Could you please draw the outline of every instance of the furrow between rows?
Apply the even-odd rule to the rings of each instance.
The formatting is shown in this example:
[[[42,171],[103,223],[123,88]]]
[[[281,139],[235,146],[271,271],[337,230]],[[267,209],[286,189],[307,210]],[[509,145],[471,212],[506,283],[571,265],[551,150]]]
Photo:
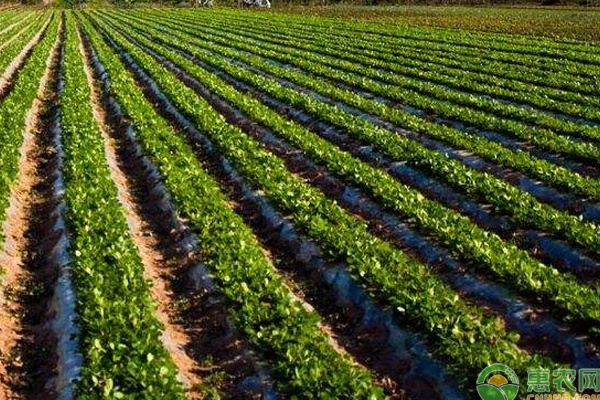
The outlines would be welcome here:
[[[244,398],[256,395],[265,400],[273,397],[272,388],[259,370],[255,359],[228,317],[225,303],[219,296],[212,280],[200,258],[200,247],[194,235],[176,213],[155,166],[145,158],[129,124],[125,120],[114,98],[110,96],[106,79],[96,58],[92,53],[86,39],[82,39],[86,44],[87,50],[81,45],[81,56],[92,60],[86,71],[91,91],[95,115],[101,126],[112,176],[118,187],[120,200],[128,214],[128,224],[143,260],[146,273],[153,282],[152,294],[159,311],[159,319],[165,327],[163,341],[176,365],[186,387],[190,398],[202,398],[208,391],[217,390],[228,398]],[[226,379],[211,383],[211,377],[217,377],[226,373]],[[101,82],[102,89],[96,89],[95,82]]]
[[[337,237],[331,236],[326,238],[320,237],[317,232],[325,232],[326,229],[334,229],[333,226],[326,228],[329,224],[334,224],[332,215],[327,220],[322,220],[321,225],[316,225],[316,220],[313,220],[315,225],[311,225],[308,219],[308,215],[303,216],[301,209],[303,207],[310,207],[313,215],[311,218],[324,218],[319,215],[314,215],[315,212],[320,213],[322,208],[328,203],[314,191],[309,192],[314,196],[318,196],[319,200],[323,202],[323,206],[309,205],[303,206],[301,202],[314,201],[299,192],[303,190],[309,190],[306,186],[298,184],[293,190],[291,186],[287,189],[293,191],[289,195],[285,195],[273,186],[269,185],[282,185],[281,190],[285,190],[283,185],[291,185],[290,179],[289,172],[284,173],[279,164],[256,145],[239,135],[229,128],[221,127],[219,122],[219,126],[209,129],[211,135],[220,151],[224,151],[228,156],[233,158],[232,162],[238,167],[243,169],[244,176],[250,179],[253,185],[258,185],[260,189],[266,192],[265,196],[275,203],[275,206],[279,209],[288,210],[293,216],[295,224],[299,224],[303,230],[310,232],[310,236],[317,239],[320,245],[327,248],[327,252],[341,256],[345,253],[353,261],[347,265],[356,271],[357,265],[363,265],[354,250],[350,250],[347,246],[351,244],[341,237]],[[136,51],[135,53],[136,63],[141,63],[146,71],[153,70],[152,79],[156,79],[160,80],[161,90],[168,88],[168,95],[171,100],[176,99],[178,104],[174,105],[179,108],[183,107],[186,114],[192,113],[194,122],[205,129],[212,123],[208,120],[203,120],[208,115],[203,105],[194,100],[192,95],[186,92],[186,94],[177,94],[172,90],[175,90],[175,86],[180,87],[173,79],[162,74],[158,75],[152,61],[147,57]],[[275,174],[273,183],[269,183],[270,178],[258,175],[256,170],[252,169],[250,160],[254,159],[257,157],[263,157],[261,168],[269,170],[270,174]],[[110,29],[109,35],[119,42],[119,46],[124,46],[123,41],[118,33],[114,29]],[[361,248],[360,252],[366,256],[365,252],[369,253],[374,245],[369,242],[359,242],[368,248]],[[462,312],[458,310],[464,310],[460,304],[455,303],[450,309],[446,309],[447,312]],[[364,271],[367,276],[361,274],[361,280],[368,280],[372,279],[371,272]],[[340,224],[337,229],[346,229],[344,223],[351,224],[350,219],[341,218],[346,222]],[[391,259],[385,264],[387,269],[397,267]],[[328,211],[337,215],[341,215],[333,206],[329,205]],[[382,286],[376,288],[370,284],[369,286],[381,293],[387,290]],[[122,55],[122,59],[129,65],[131,60],[129,55]],[[352,238],[357,241],[365,235],[355,231],[358,234]],[[415,318],[414,312],[406,311],[406,317]],[[387,248],[383,243],[375,240],[380,249]],[[395,294],[404,296],[403,292],[396,286]],[[344,250],[340,252],[334,249],[338,246],[346,246]],[[400,253],[390,250],[394,255],[389,257],[400,257]],[[214,130],[228,129],[226,132],[218,133]],[[385,269],[377,269],[378,273],[385,274]],[[235,150],[230,147],[237,141]],[[394,280],[395,286],[402,282]],[[139,67],[130,67],[137,72]],[[246,150],[250,145],[253,151]],[[131,51],[130,45],[126,45],[127,48]],[[426,280],[425,276],[420,275],[422,279]],[[227,140],[233,141],[228,145]],[[458,361],[454,358],[453,362]],[[109,42],[114,39],[108,39]],[[205,117],[199,117],[203,114]],[[393,303],[398,304],[394,300]]]
[[[597,161],[594,143],[571,140],[569,135],[561,135],[559,129],[564,129],[577,136],[588,134],[596,138],[599,133],[593,127],[579,124],[580,129],[567,128],[568,122],[555,120],[551,130],[543,126],[551,117],[542,115],[541,125],[529,125],[518,121],[518,116],[522,114],[529,115],[527,110],[502,103],[495,103],[483,97],[462,93],[432,84],[429,80],[409,78],[390,72],[381,71],[371,62],[343,61],[344,57],[322,54],[322,45],[309,49],[297,49],[298,45],[279,40],[272,43],[258,33],[249,36],[225,25],[214,28],[183,23],[174,23],[163,19],[162,23],[179,30],[186,30],[202,37],[244,50],[268,56],[281,62],[286,63],[318,75],[322,80],[345,83],[354,88],[369,91],[406,105],[427,110],[447,119],[452,119],[469,126],[498,133],[532,143],[541,148],[590,162]],[[586,112],[592,112],[594,107],[581,107]],[[439,75],[435,74],[431,79],[435,80]],[[569,102],[569,108],[575,107]],[[419,69],[418,76],[423,75]]]
[[[31,54],[33,49],[44,37],[53,17],[48,17],[46,21],[37,34],[31,39],[14,59],[9,63],[0,76],[0,103],[5,98],[10,91],[19,72],[22,67]],[[15,41],[12,45],[20,43]]]
[[[307,314],[298,303],[290,298],[291,291],[281,291],[280,280],[264,269],[266,260],[263,254],[253,243],[254,239],[242,238],[249,233],[228,210],[221,210],[217,205],[222,199],[216,188],[202,187],[211,181],[203,176],[202,167],[194,160],[188,159],[190,150],[179,147],[178,156],[167,158],[155,156],[164,151],[164,145],[177,146],[181,143],[157,117],[149,121],[140,118],[134,109],[129,108],[127,112],[135,114],[136,133],[142,135],[141,143],[145,152],[149,152],[165,179],[165,183],[177,206],[186,217],[201,241],[207,267],[213,269],[218,286],[228,298],[236,323],[242,323],[244,331],[261,356],[267,359],[272,367],[277,390],[289,393],[290,388],[296,387],[295,393],[307,396],[311,393],[334,393],[339,396],[352,394],[362,399],[369,393],[377,399],[382,393],[374,389],[366,379],[368,375],[342,361],[332,348],[325,347],[324,334],[319,332],[313,315]],[[232,240],[241,240],[227,250],[235,259],[243,255],[243,261],[225,263],[222,252],[214,253]],[[255,295],[274,306],[269,312],[253,300]],[[136,95],[137,90],[115,91],[118,97]],[[120,67],[113,63],[108,73],[118,76]],[[226,226],[214,225],[215,212]],[[182,192],[183,187],[196,186],[195,192]],[[255,311],[249,306],[242,306],[247,301],[260,307]],[[158,142],[152,135],[171,135]],[[268,313],[258,319],[252,312]],[[106,62],[109,56],[103,48],[102,56]],[[95,38],[94,43],[96,49],[103,45]],[[303,354],[301,366],[299,361],[294,354]],[[155,129],[145,130],[147,124],[155,125]],[[138,100],[137,104],[147,107],[144,100]],[[294,379],[290,380],[288,374],[295,370]],[[285,322],[289,318],[294,318],[295,323]],[[238,226],[232,231],[228,230],[231,225]],[[165,163],[170,165],[165,175]],[[189,180],[189,174],[195,177]],[[182,170],[189,163],[193,164]]]
[[[585,58],[579,60],[576,54],[575,59],[569,58],[568,50],[551,55],[545,54],[547,47],[555,42],[553,39],[545,40],[538,38],[526,45],[513,44],[514,40],[522,37],[492,33],[460,31],[450,29],[393,25],[389,24],[359,24],[340,21],[336,19],[315,19],[304,16],[295,17],[270,15],[266,16],[261,14],[252,16],[252,21],[269,24],[275,19],[283,19],[286,24],[295,24],[301,29],[309,30],[335,27],[335,35],[350,38],[360,35],[371,38],[376,42],[385,41],[392,43],[406,39],[421,41],[424,45],[434,46],[438,44],[485,57],[489,56],[509,62],[528,65],[532,63],[553,68],[563,68],[569,71],[577,72],[578,68],[583,70],[578,72],[583,75],[587,75],[585,69],[590,63],[590,53],[583,50],[576,53]],[[504,47],[495,45],[500,37],[508,38]],[[495,38],[493,42],[484,39],[489,38]],[[488,51],[481,52],[482,48]],[[532,40],[526,37],[525,40]],[[519,51],[520,46],[523,51]],[[544,44],[539,43],[543,40]]]
[[[76,322],[75,300],[69,267],[69,241],[64,219],[64,204],[60,198],[65,185],[61,174],[62,150],[60,135],[58,97],[62,87],[61,66],[63,58],[64,24],[61,20],[58,34],[46,63],[46,70],[40,82],[38,96],[28,114],[17,181],[13,189],[5,223],[5,247],[2,259],[5,269],[3,277],[2,348],[2,392],[4,397],[51,398],[68,400],[74,398],[74,383],[82,362],[75,337],[79,334]]]
[[[250,63],[254,65],[248,68],[263,74],[265,70],[277,75],[276,82],[289,86],[289,79],[300,84],[292,86],[293,93],[300,87],[300,93],[308,93],[316,100],[335,106],[368,122],[366,126],[375,125],[418,141],[427,147],[449,155],[474,168],[490,172],[505,178],[513,176],[512,182],[544,201],[560,209],[571,207],[572,212],[588,216],[599,215],[593,204],[581,204],[570,195],[558,192],[539,183],[537,178],[558,187],[565,187],[572,191],[578,185],[577,193],[586,192],[585,196],[598,197],[593,194],[596,181],[571,172],[565,169],[534,158],[523,152],[515,152],[488,140],[471,136],[460,131],[444,129],[433,125],[424,126],[417,121],[406,120],[400,115],[394,121],[401,126],[406,125],[414,131],[408,131],[372,115],[380,115],[388,120],[395,110],[389,106],[383,109],[366,99],[355,94],[306,76],[298,75],[283,68],[279,68],[250,55],[240,57],[239,53],[217,48],[217,51],[228,59],[235,58],[235,62]],[[276,90],[271,88],[269,81],[261,80],[262,90],[269,90],[270,94],[289,102],[298,102],[306,108],[308,100],[299,99],[280,87]],[[494,165],[478,158],[478,153],[489,160],[507,167],[523,169],[537,180],[527,179],[513,172],[509,173],[503,168],[494,168]],[[196,46],[205,49],[206,41],[193,40],[194,51],[190,46],[183,46],[187,51],[191,51],[196,56],[204,55],[195,51]],[[328,118],[321,108],[310,110],[318,119]],[[361,129],[356,126],[343,126],[346,130],[350,129],[351,133]],[[170,45],[182,48],[180,42],[168,40]],[[455,149],[443,143],[437,143],[440,139],[450,143],[459,149]],[[470,150],[475,154],[457,150],[462,148]],[[387,146],[380,150],[389,153]],[[334,96],[335,101],[330,100],[327,96]],[[257,70],[254,66],[259,66],[262,70]],[[359,111],[353,107],[361,107]],[[245,75],[242,79],[249,80]],[[339,124],[339,119],[333,122]],[[576,182],[582,181],[581,186]],[[158,39],[165,41],[164,37]],[[312,89],[320,91],[315,93]]]
[[[399,243],[401,247],[431,265],[440,265],[441,272],[447,281],[462,293],[466,294],[487,308],[501,310],[500,314],[509,321],[509,325],[524,335],[524,341],[533,344],[540,333],[563,346],[563,350],[549,350],[564,356],[564,349],[569,348],[566,352],[581,358],[576,364],[590,362],[582,342],[571,347],[577,341],[574,336],[566,336],[561,339],[563,329],[553,322],[530,323],[524,316],[533,312],[532,307],[510,297],[504,288],[486,283],[471,275],[464,275],[464,267],[445,252],[413,232],[395,217],[389,214],[358,191],[340,182],[330,175],[328,171],[315,165],[298,150],[246,118],[241,113],[214,96],[190,77],[184,77],[185,73],[158,56],[154,55],[165,67],[182,78],[183,82],[192,87],[216,109],[220,111],[230,123],[237,125],[256,138],[277,155],[284,159],[289,169],[334,199],[350,212],[355,213],[366,219],[378,234]],[[528,239],[540,246],[539,233],[527,232]],[[549,341],[544,343],[537,343],[533,347],[547,350],[553,346]],[[539,319],[543,313],[536,309],[535,313]],[[573,266],[577,265],[577,260],[571,260]],[[548,248],[552,244],[544,243]],[[153,53],[145,47],[146,52]],[[187,126],[186,130],[193,129]],[[595,270],[593,265],[590,270]]]
[[[352,62],[359,66],[377,71],[381,74],[393,73],[404,78],[402,82],[418,92],[442,100],[453,100],[455,104],[482,110],[497,115],[507,117],[537,126],[541,126],[581,137],[581,130],[587,130],[597,138],[598,130],[597,124],[584,118],[568,114],[579,106],[580,110],[600,105],[600,100],[596,97],[583,97],[563,92],[555,93],[551,90],[517,85],[486,75],[483,83],[482,77],[467,74],[461,69],[453,69],[446,67],[437,67],[431,63],[420,63],[410,54],[383,57],[379,51],[363,54],[338,42],[331,42],[329,38],[320,40],[312,35],[308,38],[288,33],[284,28],[282,32],[271,32],[245,25],[231,23],[225,24],[209,19],[199,19],[197,15],[195,19],[183,19],[187,25],[197,27],[199,21],[203,28],[212,28],[222,32],[226,32],[252,40],[302,51],[306,50],[313,54]],[[565,120],[578,121],[583,124],[569,124]],[[354,68],[353,72],[363,73],[360,68]],[[431,88],[423,87],[424,83],[432,85]],[[471,98],[472,94],[479,98]]]
[[[7,47],[13,42],[18,39],[34,23],[36,19],[35,20],[25,24],[31,17],[35,13],[29,13],[25,18],[21,18],[16,22],[12,24],[4,30],[0,32],[0,51],[4,50]],[[18,31],[11,34],[9,38],[5,39],[3,36],[8,32],[14,28],[15,28],[21,25],[26,25]]]
[[[396,60],[402,62],[411,61],[424,62],[428,65],[445,68],[445,73],[469,74],[474,80],[495,85],[501,82],[503,86],[508,87],[519,92],[526,92],[527,88],[547,93],[551,98],[562,100],[569,98],[577,102],[597,101],[587,95],[598,95],[592,88],[585,85],[574,84],[573,79],[561,81],[556,81],[556,76],[540,78],[539,72],[532,68],[519,68],[519,73],[508,70],[495,63],[488,66],[479,56],[470,58],[454,54],[451,48],[444,51],[423,47],[410,47],[415,42],[407,40],[401,47],[389,48],[385,42],[366,41],[356,37],[349,39],[341,39],[335,35],[336,31],[311,30],[310,32],[302,31],[289,26],[274,25],[269,21],[260,25],[262,31],[278,37],[292,37],[297,40],[306,41],[322,40],[324,44],[338,48],[345,48],[354,53],[369,55],[391,61]],[[239,28],[255,28],[252,24],[248,25],[247,19],[242,21],[238,18],[224,17],[220,14],[206,15],[195,13],[186,17],[189,21],[214,22],[222,24],[226,21],[228,26],[235,26]],[[477,63],[473,62],[477,58]]]
[[[318,154],[320,153],[315,153],[311,150],[308,148],[304,147],[305,149],[309,149],[312,155],[317,154],[317,158],[319,158],[322,156]],[[215,89],[219,86],[214,86],[214,85],[210,87],[212,88],[210,89],[215,90],[219,91],[219,89]],[[296,145],[299,145],[298,143],[303,143],[301,142],[295,141]],[[385,197],[383,198],[384,204],[386,204],[386,202]],[[332,164],[328,161],[326,162],[330,164],[328,165],[335,165],[333,164]],[[249,108],[250,110],[254,108],[251,107],[256,107],[248,105],[252,108]],[[382,189],[376,189],[375,192],[376,192]],[[466,254],[462,253],[462,257],[466,256],[464,255]],[[304,146],[302,145],[304,144],[300,144],[300,147]],[[406,212],[406,209],[401,212]],[[471,257],[474,255],[472,254],[469,256]],[[285,132],[281,131],[279,132],[283,133]],[[401,208],[397,210],[401,211]],[[472,227],[468,229],[472,230]],[[489,238],[485,240],[489,241]],[[439,233],[438,235],[438,239],[439,237]],[[321,148],[323,145],[322,143]],[[306,141],[306,139],[303,140]],[[336,168],[338,167],[333,167]]]

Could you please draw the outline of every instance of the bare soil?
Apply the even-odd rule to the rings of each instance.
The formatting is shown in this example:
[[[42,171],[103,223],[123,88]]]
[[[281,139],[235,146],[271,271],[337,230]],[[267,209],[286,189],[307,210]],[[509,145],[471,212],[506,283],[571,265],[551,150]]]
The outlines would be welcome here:
[[[64,232],[55,230],[57,215],[56,210],[59,200],[55,194],[53,186],[59,164],[56,150],[53,145],[52,125],[56,120],[56,90],[62,37],[59,36],[47,61],[47,68],[40,83],[38,97],[28,112],[17,181],[13,188],[4,228],[5,242],[0,258],[4,273],[1,284],[0,309],[0,399],[53,399],[55,395],[52,384],[56,376],[56,359],[54,349],[55,340],[50,324],[52,317],[49,308],[53,284],[57,276],[52,254]]]

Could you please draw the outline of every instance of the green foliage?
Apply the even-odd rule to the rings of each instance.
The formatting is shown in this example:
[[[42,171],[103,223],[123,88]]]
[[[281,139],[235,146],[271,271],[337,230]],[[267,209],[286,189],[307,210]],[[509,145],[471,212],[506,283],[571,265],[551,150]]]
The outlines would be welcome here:
[[[0,154],[0,220],[4,220],[8,206],[10,192],[18,173],[18,162],[25,129],[25,118],[28,110],[36,98],[41,77],[45,68],[46,60],[55,38],[58,24],[57,19],[47,12],[42,18],[32,25],[21,35],[0,53],[0,70],[4,70],[43,26],[52,20],[46,34],[40,44],[36,46],[15,81],[12,89],[0,103],[0,140],[2,144],[2,150]]]
[[[66,189],[64,195],[67,210],[65,218],[69,227],[73,277],[77,294],[77,310],[81,334],[79,339],[80,349],[85,361],[78,387],[79,399],[184,399],[183,389],[177,378],[177,372],[161,342],[162,327],[156,318],[141,260],[129,232],[123,208],[118,200],[116,186],[112,180],[106,158],[103,139],[91,109],[90,92],[84,70],[84,60],[78,48],[78,39],[73,15],[67,12],[64,70],[64,88],[60,98],[62,138],[64,150],[63,171]]]
[[[132,123],[145,152],[157,166],[178,210],[187,220],[199,239],[205,257],[203,261],[212,271],[223,294],[231,305],[230,310],[239,329],[246,334],[258,353],[270,363],[272,374],[281,393],[296,398],[330,398],[375,399],[384,398],[381,389],[374,386],[368,373],[352,365],[329,345],[326,336],[318,329],[316,315],[304,310],[301,304],[292,298],[289,290],[273,270],[249,228],[226,204],[227,200],[214,180],[207,175],[191,148],[173,132],[168,123],[158,116],[117,57],[102,40],[96,31],[86,22],[86,29],[103,64],[107,70],[115,96]],[[216,117],[214,113],[205,115],[208,124]]]
[[[120,57],[126,51],[181,113],[208,137],[248,183],[333,260],[343,260],[354,280],[362,285],[373,300],[392,312],[397,319],[425,336],[432,353],[465,389],[472,388],[472,377],[491,362],[503,362],[523,374],[528,368],[556,366],[547,356],[522,350],[519,335],[506,327],[503,317],[473,304],[436,274],[436,266],[422,263],[370,231],[370,226],[289,170],[286,164],[262,143],[225,119],[191,88],[157,61],[145,48],[172,62],[212,93],[292,145],[343,182],[358,189],[456,257],[469,272],[503,284],[511,294],[538,300],[566,324],[590,323],[589,333],[600,334],[600,289],[547,264],[509,238],[501,238],[455,210],[445,207],[390,175],[277,112],[182,55],[181,51],[268,95],[338,129],[358,144],[370,146],[391,160],[406,163],[449,186],[522,229],[535,229],[600,260],[600,227],[583,217],[549,206],[501,177],[482,172],[346,110],[345,104],[401,127],[536,179],[585,201],[600,202],[599,181],[539,158],[538,151],[595,166],[600,163],[600,127],[576,118],[600,122],[600,53],[589,43],[540,41],[525,38],[432,29],[236,11],[132,10],[60,14],[40,11],[0,12],[0,70],[4,70],[38,32],[44,32],[0,104],[0,220],[5,218],[11,188],[16,178],[27,112],[36,98],[48,56],[67,21],[62,74],[65,83],[59,99],[67,223],[84,364],[77,386],[79,399],[184,399],[186,392],[160,339],[163,327],[158,322],[141,262],[107,165],[103,137],[94,117],[78,34],[86,34],[105,69],[113,94],[133,129],[145,155],[155,164],[175,206],[199,240],[205,265],[209,268],[233,320],[268,369],[282,397],[304,399],[385,399],[370,373],[336,352],[318,326],[318,314],[304,309],[271,264],[249,226],[235,212],[206,164],[199,144],[160,116]],[[458,129],[396,106],[398,102],[485,131],[496,132],[527,145],[520,151],[471,130]],[[220,398],[217,388],[227,377],[217,372],[198,385],[208,398]],[[59,0],[53,7],[79,8],[89,4],[78,0]],[[280,84],[279,77],[334,101]],[[114,0],[118,6],[129,7],[139,4],[128,0]],[[116,44],[116,50],[105,40],[109,36]]]
[[[547,362],[537,356],[524,353],[516,348],[517,334],[505,330],[497,318],[484,317],[482,310],[465,304],[456,292],[434,275],[428,267],[415,261],[388,243],[373,236],[364,224],[344,211],[322,193],[304,183],[288,171],[284,163],[249,136],[229,124],[191,89],[185,86],[172,74],[168,73],[147,54],[125,40],[117,30],[99,22],[122,47],[147,71],[176,106],[193,120],[200,129],[211,138],[218,148],[253,185],[327,251],[331,257],[345,259],[352,274],[393,310],[404,310],[401,317],[430,336],[438,353],[445,359],[452,370],[468,376],[494,360],[501,360],[524,371],[526,366]],[[316,136],[279,116],[255,100],[234,90],[218,78],[180,56],[134,34],[136,38],[183,67],[206,87],[259,122],[273,128],[277,133],[285,136],[316,160],[324,160],[326,165],[337,173],[354,177],[362,182],[371,182],[373,190],[385,191],[388,187],[393,189],[392,197],[404,202],[405,210],[433,223],[455,221],[456,225],[468,224],[467,220],[438,207],[436,216],[426,213],[433,205],[428,206],[423,197],[401,188],[390,179],[385,180],[384,174],[379,174]],[[463,245],[467,245],[463,238],[474,230],[472,226],[463,225],[450,233]],[[474,241],[470,248],[485,247],[485,243]],[[520,264],[524,266],[526,257],[519,252]],[[515,247],[499,244],[510,251],[517,253]],[[506,263],[504,271],[508,271],[513,264]],[[162,40],[167,35],[158,35]]]
[[[496,277],[523,292],[538,296],[543,295],[556,306],[569,311],[565,319],[599,320],[600,292],[595,288],[580,284],[570,273],[559,274],[557,270],[542,264],[522,250],[477,226],[459,214],[423,197],[420,193],[401,184],[385,172],[359,161],[318,136],[287,121],[255,100],[233,94],[227,84],[215,78],[209,88],[223,96],[253,118],[277,132],[344,179],[365,189],[384,204],[402,214],[427,235],[432,235],[460,258],[470,260],[483,271],[495,273]],[[143,28],[162,41],[183,48],[203,60],[214,65],[288,103],[301,106],[320,119],[333,123],[363,142],[374,145],[378,150],[396,160],[405,160],[449,183],[475,198],[493,204],[498,212],[508,215],[518,226],[529,226],[562,236],[600,255],[600,231],[597,226],[538,202],[534,197],[491,175],[478,172],[433,150],[427,149],[416,142],[376,126],[369,122],[300,92],[288,88],[198,49],[212,46],[208,40],[177,33],[174,26],[167,22],[169,34],[159,33],[146,23]],[[274,67],[267,62],[258,62],[258,57],[244,56],[244,61],[270,72],[277,71],[294,81],[328,95],[334,92],[341,101],[361,97],[317,79],[312,79],[293,70]],[[429,134],[444,132],[451,139],[461,132],[406,115],[407,128]],[[203,71],[192,63],[145,40],[146,45],[174,60],[188,71],[198,74]],[[459,143],[467,145],[477,140],[466,133]],[[528,154],[508,152],[512,153],[514,165],[518,166],[519,156]],[[538,168],[549,164],[530,158]],[[224,52],[227,56],[242,57],[239,52]],[[562,176],[553,171],[547,174],[558,180]],[[193,29],[180,24],[181,29]],[[129,17],[126,23],[135,24]]]

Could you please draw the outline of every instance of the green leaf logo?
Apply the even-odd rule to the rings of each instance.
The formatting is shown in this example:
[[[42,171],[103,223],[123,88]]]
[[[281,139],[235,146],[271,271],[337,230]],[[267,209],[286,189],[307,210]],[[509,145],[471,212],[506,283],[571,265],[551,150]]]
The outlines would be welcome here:
[[[477,380],[477,390],[482,400],[513,400],[516,396],[519,390],[518,377],[512,369],[502,364],[493,364],[482,371]]]

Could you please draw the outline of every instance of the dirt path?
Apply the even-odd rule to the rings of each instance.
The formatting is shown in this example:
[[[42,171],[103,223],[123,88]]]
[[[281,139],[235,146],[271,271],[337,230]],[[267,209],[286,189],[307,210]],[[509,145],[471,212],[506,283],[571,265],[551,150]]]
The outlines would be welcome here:
[[[58,215],[57,210],[60,201],[55,191],[58,161],[53,142],[53,125],[57,119],[55,107],[59,67],[61,58],[62,35],[59,35],[47,60],[47,67],[39,86],[38,95],[27,115],[26,127],[19,165],[18,179],[11,193],[10,203],[4,227],[5,243],[0,259],[4,274],[1,281],[0,314],[0,399],[50,399],[54,397],[54,386],[56,375],[55,339],[51,324],[52,318],[50,308],[57,268],[56,262],[64,232],[56,228]]]

